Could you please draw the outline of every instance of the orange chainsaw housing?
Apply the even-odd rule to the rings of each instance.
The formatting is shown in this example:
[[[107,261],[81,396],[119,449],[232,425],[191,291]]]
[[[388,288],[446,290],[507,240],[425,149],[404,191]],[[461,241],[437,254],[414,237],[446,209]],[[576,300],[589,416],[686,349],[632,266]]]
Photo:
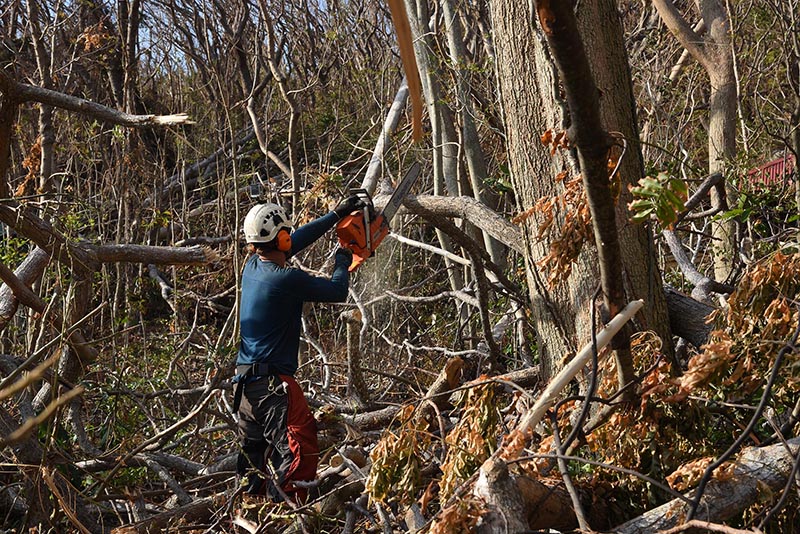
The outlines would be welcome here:
[[[371,255],[388,233],[389,229],[384,217],[379,215],[369,223],[368,229],[363,211],[358,211],[347,216],[337,223],[336,231],[340,246],[353,251],[353,259],[348,271],[353,272]]]

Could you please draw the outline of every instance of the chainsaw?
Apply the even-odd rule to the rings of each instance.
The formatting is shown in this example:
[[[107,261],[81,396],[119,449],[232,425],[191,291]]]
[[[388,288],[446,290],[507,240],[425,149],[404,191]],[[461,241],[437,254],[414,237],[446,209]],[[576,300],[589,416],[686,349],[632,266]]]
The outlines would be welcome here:
[[[359,196],[365,205],[363,209],[356,211],[345,217],[337,224],[336,232],[340,246],[353,251],[353,260],[348,270],[353,273],[366,259],[370,257],[381,242],[388,234],[390,222],[402,204],[403,200],[420,173],[420,164],[416,161],[399,183],[381,212],[376,214],[372,199],[366,189],[351,189],[350,193]]]

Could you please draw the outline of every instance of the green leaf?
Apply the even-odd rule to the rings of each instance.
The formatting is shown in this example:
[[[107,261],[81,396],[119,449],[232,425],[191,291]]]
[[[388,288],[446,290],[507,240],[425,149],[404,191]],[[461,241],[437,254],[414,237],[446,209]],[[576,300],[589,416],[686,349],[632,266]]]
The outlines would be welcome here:
[[[654,191],[649,189],[639,188],[633,188],[632,193],[636,196],[644,196],[653,198],[657,198],[660,194],[660,191]]]
[[[678,196],[685,200],[688,196],[688,187],[686,183],[679,179],[674,178],[669,181],[670,187]]]
[[[645,221],[649,219],[654,210],[651,208],[635,213],[632,217],[633,222],[641,222]]]
[[[684,207],[684,201],[681,199],[674,193],[668,189],[664,189],[664,195],[671,205],[677,210],[682,210]]]
[[[630,210],[635,211],[639,211],[648,207],[652,206],[652,202],[644,199],[638,199],[630,202],[628,206]]]

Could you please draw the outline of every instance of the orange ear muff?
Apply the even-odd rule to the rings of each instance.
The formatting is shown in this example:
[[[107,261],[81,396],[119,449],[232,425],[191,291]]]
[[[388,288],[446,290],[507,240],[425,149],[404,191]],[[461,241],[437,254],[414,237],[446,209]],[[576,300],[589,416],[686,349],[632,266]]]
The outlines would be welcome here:
[[[292,243],[291,236],[287,230],[281,229],[276,238],[277,250],[284,252],[289,252],[292,247]]]

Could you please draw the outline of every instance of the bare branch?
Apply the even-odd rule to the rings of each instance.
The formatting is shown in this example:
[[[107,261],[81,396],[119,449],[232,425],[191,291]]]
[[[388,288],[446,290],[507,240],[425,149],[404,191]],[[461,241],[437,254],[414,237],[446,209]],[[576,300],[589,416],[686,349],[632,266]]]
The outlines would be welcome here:
[[[35,429],[41,424],[49,419],[59,407],[70,402],[74,398],[80,395],[85,391],[80,385],[55,399],[40,413],[36,417],[26,420],[22,425],[9,435],[4,437],[0,438],[0,449],[4,448],[12,444],[17,443],[26,438]]]
[[[103,263],[125,262],[136,263],[145,263],[175,265],[207,264],[218,260],[218,255],[212,249],[197,245],[186,247],[169,247],[126,244],[112,245],[86,245],[86,249],[92,251],[97,260]]]
[[[707,67],[710,60],[707,54],[702,38],[692,27],[686,20],[671,0],[652,0],[662,19],[681,44],[694,58]]]
[[[11,97],[18,102],[33,101],[74,112],[114,124],[138,128],[144,127],[183,124],[192,124],[187,114],[164,115],[133,115],[113,109],[97,103],[48,89],[15,81],[0,69],[0,88],[7,97]]]
[[[495,211],[471,197],[451,197],[420,195],[405,197],[404,206],[413,213],[427,212],[433,215],[465,219],[490,235],[519,253],[524,253],[521,230],[501,216]],[[381,206],[387,201],[388,197],[380,196],[375,199],[376,206]]]
[[[18,300],[24,305],[40,313],[44,312],[46,305],[37,295],[21,282],[8,267],[0,262],[0,278],[12,291]],[[89,345],[83,335],[79,330],[73,330],[67,337],[67,342],[76,351],[82,362],[87,363],[93,361],[97,358],[97,350]],[[59,331],[66,327],[63,319],[57,311],[53,310],[51,317],[54,327]]]

